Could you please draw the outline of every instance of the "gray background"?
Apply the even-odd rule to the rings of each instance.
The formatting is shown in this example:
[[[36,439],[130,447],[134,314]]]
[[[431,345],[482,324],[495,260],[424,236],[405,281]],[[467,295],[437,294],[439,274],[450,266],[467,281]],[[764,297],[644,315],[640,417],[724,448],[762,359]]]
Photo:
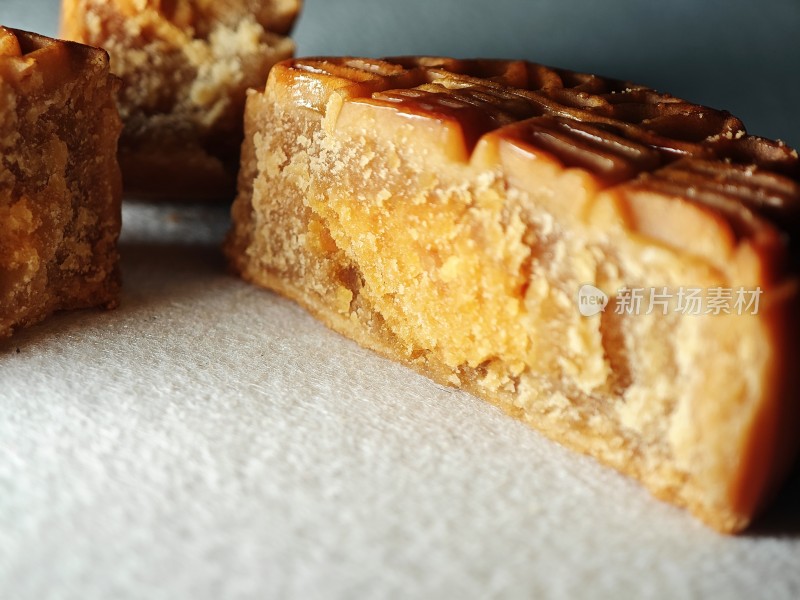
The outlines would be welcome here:
[[[377,56],[397,54],[438,54],[462,57],[490,57],[523,58],[548,64],[633,80],[702,103],[729,110],[744,120],[751,133],[781,139],[800,147],[800,120],[792,114],[800,104],[800,3],[796,0],[682,0],[644,2],[640,0],[490,0],[307,0],[303,16],[295,32],[300,55],[341,54]],[[58,0],[0,0],[0,23],[50,34],[56,33]]]

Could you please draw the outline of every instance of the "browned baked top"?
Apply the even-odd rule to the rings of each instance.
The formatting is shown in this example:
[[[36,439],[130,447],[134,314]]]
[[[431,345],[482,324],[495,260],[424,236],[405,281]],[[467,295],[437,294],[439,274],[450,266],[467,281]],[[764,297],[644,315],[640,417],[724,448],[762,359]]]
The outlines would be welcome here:
[[[728,112],[699,105],[633,83],[549,67],[525,61],[483,60],[462,60],[434,57],[404,57],[379,60],[359,58],[306,58],[281,64],[286,82],[298,92],[293,96],[310,108],[324,112],[327,101],[334,92],[341,97],[377,105],[392,106],[401,111],[456,124],[462,133],[467,157],[487,132],[544,150],[566,166],[580,167],[594,174],[603,187],[629,182],[641,189],[686,197],[726,215],[745,236],[748,220],[763,219],[795,237],[800,209],[800,162],[796,151],[782,142],[748,135],[742,121]]]
[[[34,33],[16,29],[0,26],[0,55],[4,63],[8,64],[8,61],[26,57],[33,54],[42,54],[42,51],[71,43],[64,42]]]
[[[13,31],[1,26],[0,27],[0,57],[19,57],[22,53],[17,37]]]
[[[21,93],[30,93],[37,88],[41,91],[54,88],[73,77],[82,68],[92,64],[95,68],[106,68],[109,60],[108,55],[104,50],[81,44],[51,38],[31,32],[0,26],[0,84],[8,84]]]

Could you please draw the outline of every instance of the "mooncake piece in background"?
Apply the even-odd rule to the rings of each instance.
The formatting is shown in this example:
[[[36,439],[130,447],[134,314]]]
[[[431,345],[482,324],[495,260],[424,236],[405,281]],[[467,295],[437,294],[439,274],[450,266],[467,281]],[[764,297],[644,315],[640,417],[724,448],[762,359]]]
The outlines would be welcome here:
[[[126,193],[173,199],[233,199],[242,137],[242,120],[246,89],[263,86],[269,70],[275,63],[291,56],[295,46],[287,36],[301,7],[301,0],[62,0],[62,34],[65,38],[105,48],[110,54],[112,71],[123,80],[118,106],[125,126],[120,142],[120,158]]]
[[[121,124],[115,100],[118,81],[110,72],[107,52],[76,43],[59,41],[36,34],[0,27],[0,338],[10,335],[14,329],[38,322],[57,310],[115,306],[118,300],[119,282],[117,241],[121,223],[120,210],[121,182],[116,153]]]

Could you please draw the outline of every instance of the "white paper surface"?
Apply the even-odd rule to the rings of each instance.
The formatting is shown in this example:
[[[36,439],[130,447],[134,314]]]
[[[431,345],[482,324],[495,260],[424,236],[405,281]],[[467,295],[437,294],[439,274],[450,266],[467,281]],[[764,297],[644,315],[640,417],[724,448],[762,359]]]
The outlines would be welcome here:
[[[735,539],[718,535],[679,510],[656,501],[630,480],[552,443],[480,400],[436,385],[406,369],[378,357],[330,331],[289,302],[227,275],[218,247],[228,222],[225,209],[133,205],[124,208],[125,232],[122,245],[125,289],[121,308],[112,312],[85,311],[59,315],[0,344],[0,599],[209,598],[566,598],[599,597],[797,598],[800,594],[800,495],[796,485],[758,531]]]

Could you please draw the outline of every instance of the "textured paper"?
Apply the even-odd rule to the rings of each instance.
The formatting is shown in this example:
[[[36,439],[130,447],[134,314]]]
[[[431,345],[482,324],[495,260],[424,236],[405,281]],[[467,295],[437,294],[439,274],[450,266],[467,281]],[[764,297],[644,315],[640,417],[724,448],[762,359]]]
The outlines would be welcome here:
[[[439,386],[340,337],[285,300],[228,276],[218,246],[228,224],[225,210],[135,205],[124,208],[125,233],[122,245],[125,286],[122,306],[114,312],[87,311],[59,315],[0,344],[0,595],[1,599],[409,598],[561,598],[600,597],[797,598],[800,594],[800,494],[795,485],[757,531],[735,539],[714,533],[678,509],[655,500],[633,482],[583,456],[572,454],[478,399]]]

